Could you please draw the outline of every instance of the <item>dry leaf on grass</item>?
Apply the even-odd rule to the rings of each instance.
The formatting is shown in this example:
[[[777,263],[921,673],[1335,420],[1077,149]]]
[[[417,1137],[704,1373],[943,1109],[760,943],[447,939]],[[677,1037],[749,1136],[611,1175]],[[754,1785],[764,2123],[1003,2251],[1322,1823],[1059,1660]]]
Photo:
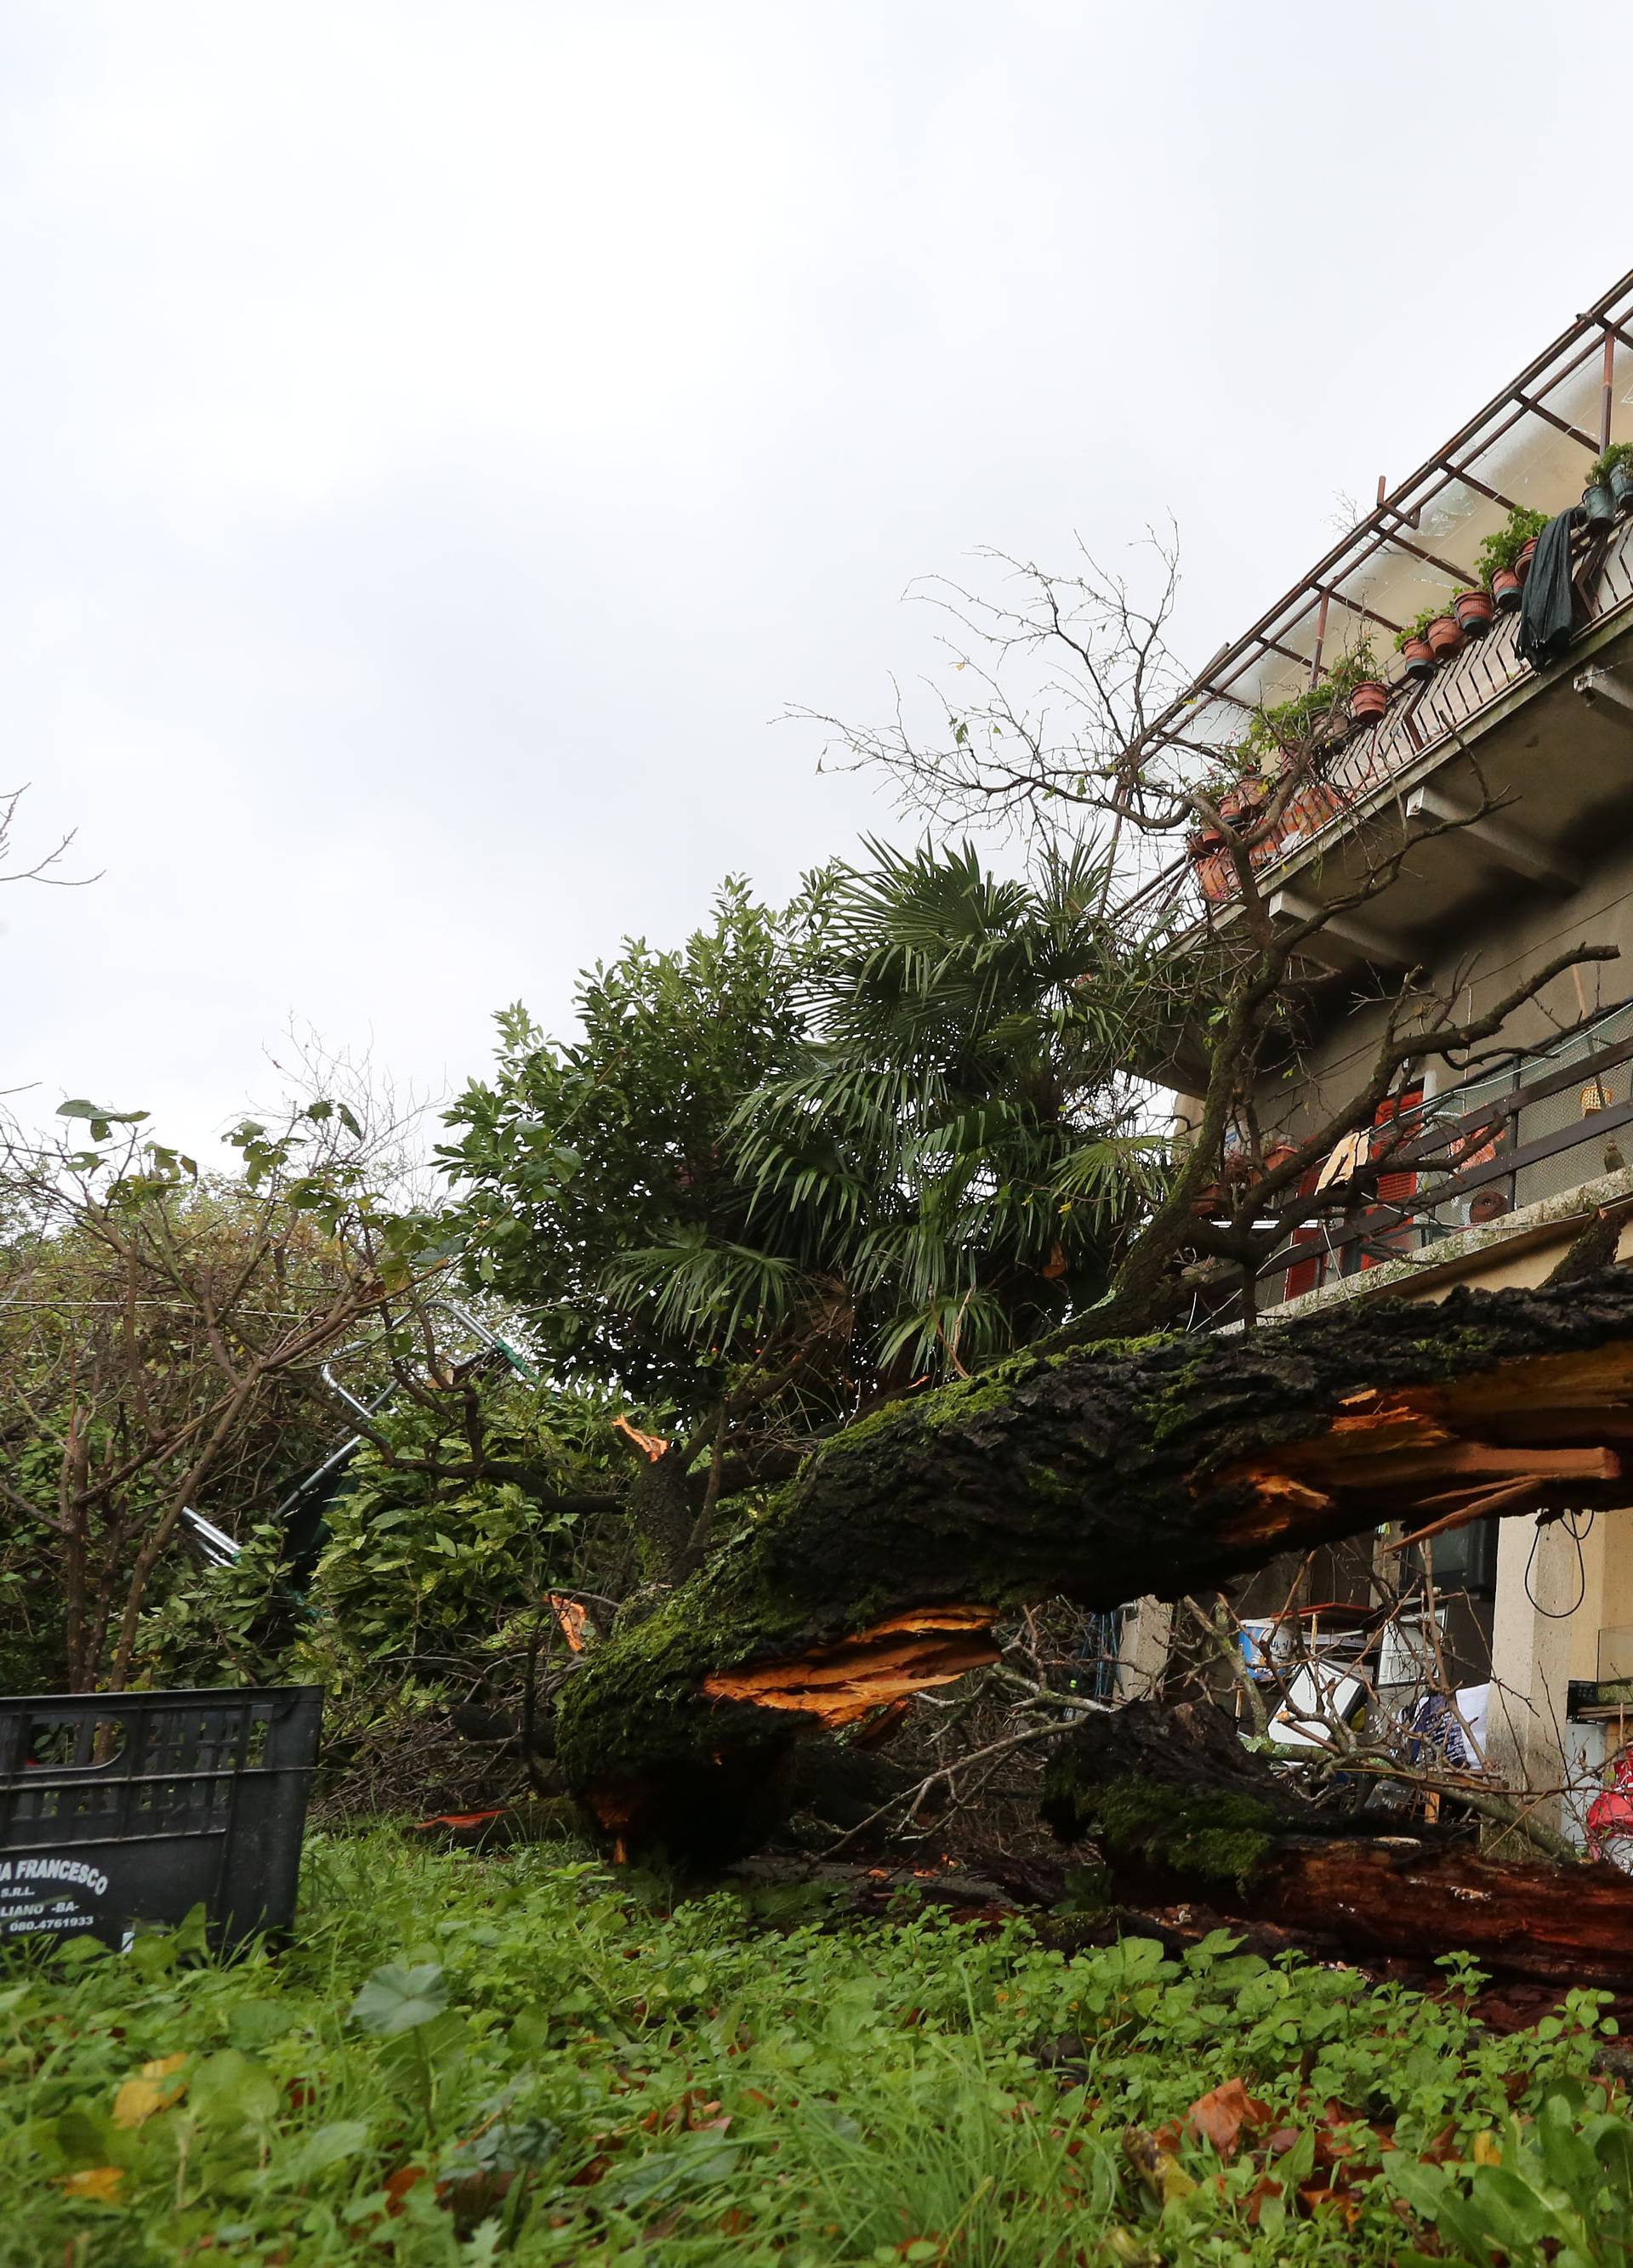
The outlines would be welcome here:
[[[155,2114],[179,2101],[185,2091],[185,2081],[167,2088],[163,2082],[180,2070],[188,2058],[184,2052],[144,2063],[137,2076],[122,2083],[115,2095],[111,2118],[115,2127],[127,2130],[139,2126]]]
[[[1273,2116],[1269,2106],[1248,2095],[1241,2079],[1233,2077],[1193,2102],[1187,2114],[1187,2131],[1193,2136],[1209,2140],[1223,2157],[1233,2154],[1244,2125],[1263,2126]]]
[[[59,2177],[59,2185],[67,2196],[110,2203],[116,2201],[118,2190],[124,2177],[123,2169],[105,2166],[76,2171]]]

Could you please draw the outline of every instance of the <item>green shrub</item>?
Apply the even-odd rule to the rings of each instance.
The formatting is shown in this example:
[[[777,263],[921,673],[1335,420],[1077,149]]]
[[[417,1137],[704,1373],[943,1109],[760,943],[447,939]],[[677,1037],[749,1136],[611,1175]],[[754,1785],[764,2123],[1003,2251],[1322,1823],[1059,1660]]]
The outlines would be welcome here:
[[[1483,540],[1476,558],[1482,582],[1489,591],[1497,571],[1513,571],[1520,552],[1527,542],[1541,535],[1548,523],[1548,515],[1533,508],[1516,506],[1503,528]]]
[[[1300,747],[1313,736],[1359,682],[1375,677],[1377,666],[1370,641],[1363,640],[1348,651],[1320,676],[1315,685],[1284,702],[1257,712],[1236,752],[1245,771],[1264,770],[1274,776],[1282,750]]]
[[[1020,1918],[968,1926],[909,1896],[883,1921],[846,1920],[824,1892],[796,1889],[683,1898],[660,1881],[613,1876],[569,1844],[523,1845],[499,1859],[432,1854],[383,1832],[311,1844],[297,1942],[225,1963],[200,1956],[195,1933],[143,1937],[122,1956],[72,1945],[0,1966],[0,2255],[11,2268],[137,2268],[206,2255],[315,2268],[385,2258],[411,2268],[477,2261],[804,2268],[902,2262],[1014,2268],[1414,2262],[1430,2254],[1536,2268],[1624,2261],[1633,2140],[1622,2096],[1589,2077],[1600,1996],[1578,1992],[1533,2033],[1497,2037],[1445,1998],[1369,1985],[1355,1970],[1246,1956],[1220,1931],[1178,1962],[1143,1939],[1071,1955]],[[1204,2140],[1190,2109],[1220,2087],[1256,2121],[1236,2142]]]

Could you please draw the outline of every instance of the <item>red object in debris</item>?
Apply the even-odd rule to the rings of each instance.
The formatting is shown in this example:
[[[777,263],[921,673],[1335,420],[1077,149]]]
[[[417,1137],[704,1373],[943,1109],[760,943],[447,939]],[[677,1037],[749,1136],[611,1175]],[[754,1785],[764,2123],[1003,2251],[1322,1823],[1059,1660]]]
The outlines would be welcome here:
[[[1585,1816],[1589,1856],[1597,1859],[1605,1856],[1603,1845],[1607,1838],[1619,1841],[1633,1836],[1633,1751],[1624,1750],[1616,1760],[1612,1785],[1596,1797]]]
[[[440,1815],[414,1822],[415,1831],[425,1831],[438,1828],[455,1830],[470,1830],[505,1815],[505,1807],[498,1808],[458,1815]]]
[[[583,1653],[586,1643],[585,1633],[588,1622],[587,1611],[584,1606],[564,1594],[553,1591],[545,1593],[545,1601],[554,1615],[569,1649],[575,1653]]]

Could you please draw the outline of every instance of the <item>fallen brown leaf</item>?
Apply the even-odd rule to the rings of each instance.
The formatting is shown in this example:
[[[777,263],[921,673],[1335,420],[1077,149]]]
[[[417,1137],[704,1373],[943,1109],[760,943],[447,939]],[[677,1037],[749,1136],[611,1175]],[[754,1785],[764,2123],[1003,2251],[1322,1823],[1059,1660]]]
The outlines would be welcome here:
[[[1248,2095],[1242,2079],[1232,2078],[1196,2100],[1187,2112],[1186,2129],[1193,2136],[1208,2139],[1223,2157],[1233,2154],[1244,2125],[1263,2126],[1273,2115],[1268,2105]]]

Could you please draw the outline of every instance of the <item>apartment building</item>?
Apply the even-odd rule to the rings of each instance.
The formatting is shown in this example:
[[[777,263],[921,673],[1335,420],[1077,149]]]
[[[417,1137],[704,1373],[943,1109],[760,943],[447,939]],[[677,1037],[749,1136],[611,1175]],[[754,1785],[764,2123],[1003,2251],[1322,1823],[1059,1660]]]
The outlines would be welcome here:
[[[1260,1283],[1265,1324],[1358,1297],[1440,1300],[1455,1286],[1533,1285],[1545,1278],[1586,1223],[1633,1195],[1633,466],[1590,483],[1633,436],[1633,274],[1569,328],[1401,483],[1215,661],[1171,715],[1173,739],[1193,745],[1237,738],[1252,714],[1297,697],[1366,640],[1379,665],[1336,720],[1318,777],[1254,859],[1273,917],[1293,922],[1371,890],[1310,939],[1297,1077],[1268,1084],[1257,1103],[1260,1126],[1299,1137],[1359,1083],[1382,1035],[1388,997],[1408,969],[1421,967],[1466,1013],[1479,1014],[1565,946],[1614,946],[1621,957],[1562,973],[1511,1020],[1512,1057],[1459,1073],[1428,1059],[1405,1074],[1383,1113],[1393,1155],[1367,1204],[1297,1235]],[[1486,1760],[1518,1785],[1574,1784],[1553,1815],[1571,1833],[1633,1727],[1633,1509],[1539,1527],[1526,1517],[1481,1521],[1431,1546],[1438,1648],[1470,1691],[1489,1686]],[[1524,531],[1570,508],[1572,626],[1563,651],[1534,667],[1520,653]],[[1193,850],[1166,886],[1191,895],[1194,917],[1226,931],[1234,917],[1229,869]],[[1135,1688],[1161,1667],[1168,1611],[1145,1609],[1125,1624],[1124,1686]],[[1439,627],[1400,654],[1396,642],[1430,615]],[[1361,1616],[1366,1597],[1312,1603]]]

